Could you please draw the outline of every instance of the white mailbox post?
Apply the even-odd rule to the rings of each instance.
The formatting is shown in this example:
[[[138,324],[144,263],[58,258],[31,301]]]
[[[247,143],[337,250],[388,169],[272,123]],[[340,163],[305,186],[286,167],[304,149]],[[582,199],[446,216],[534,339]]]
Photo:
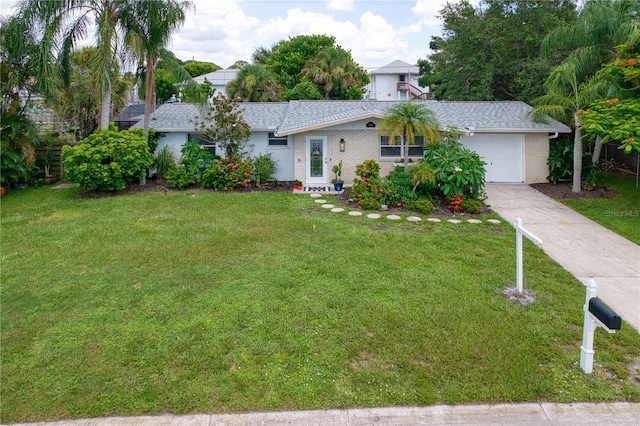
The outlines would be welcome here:
[[[512,225],[516,228],[516,288],[519,294],[523,294],[523,243],[522,236],[525,236],[539,247],[542,245],[542,241],[523,227],[521,218],[517,218],[516,222]]]

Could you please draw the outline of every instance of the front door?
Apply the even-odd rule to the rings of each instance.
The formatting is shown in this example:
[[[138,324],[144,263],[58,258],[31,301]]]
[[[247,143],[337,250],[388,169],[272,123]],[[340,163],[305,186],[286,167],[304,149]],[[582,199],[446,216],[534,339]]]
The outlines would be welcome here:
[[[327,136],[307,136],[306,141],[306,183],[313,184],[328,184],[327,174],[327,165],[328,161],[327,154]]]

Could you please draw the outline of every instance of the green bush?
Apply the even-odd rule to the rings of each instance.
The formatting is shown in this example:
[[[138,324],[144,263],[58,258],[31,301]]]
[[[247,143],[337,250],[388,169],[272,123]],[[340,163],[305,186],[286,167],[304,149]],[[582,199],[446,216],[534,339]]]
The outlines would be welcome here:
[[[187,172],[196,178],[196,183],[199,183],[203,173],[216,159],[216,157],[206,149],[200,145],[199,141],[192,140],[183,145],[181,152],[180,164],[185,168]]]
[[[79,142],[76,146],[64,146],[62,152],[67,178],[86,189],[93,188],[102,191],[112,191],[125,189],[127,184],[145,177],[146,169],[150,167],[153,157],[148,148],[147,141],[141,129],[137,129],[119,132],[112,124],[108,129],[100,129]]]
[[[463,211],[472,214],[480,212],[482,209],[482,202],[478,200],[474,199],[465,199],[461,202],[460,206]]]
[[[354,179],[350,192],[351,198],[364,208],[377,210],[381,207],[382,201],[386,195],[381,182],[379,174],[380,166],[375,160],[365,160],[364,162],[356,166],[356,175],[359,177]]]
[[[225,158],[220,160],[204,171],[202,177],[202,186],[206,188],[212,188],[227,191],[240,188],[247,188],[251,181],[251,175],[253,171],[251,160],[247,159],[243,160],[238,158]]]
[[[431,201],[427,199],[423,198],[419,198],[414,204],[414,208],[424,214],[427,214],[433,211],[434,207]]]
[[[478,154],[466,148],[458,142],[452,141],[448,143],[439,142],[425,146],[425,161],[427,161],[433,170],[436,182],[436,188],[447,198],[457,194],[463,195],[470,198],[476,198],[480,195],[485,183],[485,162],[481,160]]]
[[[156,171],[157,176],[161,178],[166,178],[170,170],[175,169],[176,165],[173,156],[169,147],[165,145],[158,155],[154,160],[154,164]]]
[[[276,163],[278,162],[272,159],[272,154],[271,152],[263,154],[255,158],[253,162],[253,166],[255,173],[255,180],[257,184],[263,184],[273,180],[273,175],[277,172],[278,168]]]
[[[169,170],[166,177],[167,184],[171,187],[176,189],[183,190],[192,186],[196,185],[198,180],[195,176],[187,171],[185,167],[181,166],[182,167],[175,167]]]

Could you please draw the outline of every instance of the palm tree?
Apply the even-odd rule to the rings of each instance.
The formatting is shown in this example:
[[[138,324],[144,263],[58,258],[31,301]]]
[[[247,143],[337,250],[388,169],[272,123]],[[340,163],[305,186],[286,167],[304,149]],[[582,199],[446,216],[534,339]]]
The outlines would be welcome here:
[[[379,131],[381,134],[388,135],[393,144],[397,136],[401,137],[402,144],[404,145],[404,170],[408,172],[409,146],[414,144],[416,135],[425,137],[425,143],[429,143],[437,141],[439,137],[439,125],[433,112],[424,105],[420,103],[410,102],[401,102],[387,109],[380,124]]]
[[[326,100],[333,99],[362,99],[362,88],[370,81],[365,71],[354,62],[350,53],[339,47],[326,47],[319,52],[316,56],[305,65],[301,71],[302,75],[322,88]]]
[[[233,98],[238,98],[248,102],[271,102],[280,101],[282,90],[275,77],[264,65],[247,65],[240,71],[235,79],[228,84],[227,89],[228,95]]]
[[[573,49],[571,55],[586,67],[587,71],[580,83],[585,81],[596,73],[603,64],[616,56],[615,47],[630,41],[640,28],[640,2],[624,0],[588,0],[575,23],[557,28],[546,36],[542,44],[542,51],[547,54],[558,49]],[[592,163],[596,164],[600,156],[601,144],[601,137],[597,136],[592,156]]]
[[[186,0],[147,0],[126,2],[121,13],[122,24],[127,30],[125,41],[145,69],[145,111],[143,125],[143,129],[146,135],[149,129],[151,117],[155,102],[155,74],[159,59],[165,56],[165,48],[169,42],[172,32],[185,23],[185,11],[193,7],[193,2]]]
[[[573,171],[572,192],[581,192],[581,178],[583,145],[581,131],[580,112],[588,107],[591,103],[604,98],[608,86],[592,78],[586,83],[581,83],[588,69],[588,65],[584,64],[575,56],[571,56],[553,70],[545,83],[545,95],[533,100],[534,109],[530,112],[530,116],[537,121],[545,121],[547,116],[554,118],[569,125],[575,129],[573,151]]]
[[[40,50],[36,58],[38,62],[38,80],[45,95],[49,94],[53,87],[53,77],[55,60],[61,65],[63,81],[68,85],[71,67],[70,62],[71,54],[77,42],[87,36],[92,23],[95,23],[95,46],[98,54],[92,66],[101,97],[100,126],[106,129],[109,124],[111,105],[112,77],[117,66],[117,58],[119,43],[119,35],[123,29],[120,20],[121,9],[133,0],[59,0],[55,1],[33,0],[23,0],[20,4],[20,17],[43,33],[40,43]]]

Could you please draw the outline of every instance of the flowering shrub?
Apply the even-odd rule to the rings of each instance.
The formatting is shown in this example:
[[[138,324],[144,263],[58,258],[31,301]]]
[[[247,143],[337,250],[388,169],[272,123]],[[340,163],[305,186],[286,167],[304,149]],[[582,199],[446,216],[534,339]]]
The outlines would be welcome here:
[[[463,210],[462,205],[463,201],[463,197],[462,194],[453,194],[450,199],[449,206],[449,208],[453,211],[458,212],[462,212]]]
[[[219,160],[203,172],[202,179],[202,186],[206,188],[213,188],[218,190],[227,191],[240,188],[248,188],[251,181],[251,175],[253,171],[252,163],[250,159],[242,159],[235,157],[227,157]]]
[[[381,185],[381,180],[379,175],[380,167],[378,163],[374,160],[365,160],[364,162],[356,166],[356,175],[359,177],[354,179],[350,192],[351,198],[359,204],[362,208],[376,210],[381,207],[384,196],[384,190]]]
[[[485,183],[485,162],[481,160],[478,154],[466,148],[458,142],[453,141],[449,143],[439,142],[425,146],[425,159],[431,166],[435,175],[437,189],[446,197],[450,197],[454,195],[461,194],[469,198],[476,198],[480,195]]]

